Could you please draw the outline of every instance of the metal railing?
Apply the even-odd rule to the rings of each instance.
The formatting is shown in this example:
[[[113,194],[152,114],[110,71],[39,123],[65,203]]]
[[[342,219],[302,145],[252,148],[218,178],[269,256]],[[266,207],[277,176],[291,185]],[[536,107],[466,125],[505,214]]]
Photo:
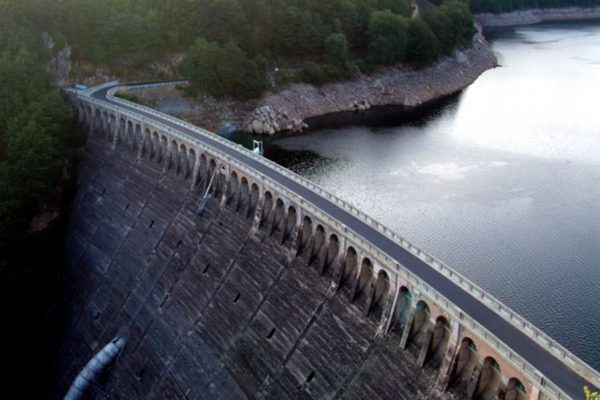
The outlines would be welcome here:
[[[507,306],[474,283],[431,255],[417,247],[375,219],[303,177],[263,157],[258,156],[249,150],[204,129],[161,112],[114,96],[121,87],[115,87],[108,91],[107,98],[111,101],[156,117],[160,119],[189,130],[208,139],[235,150],[270,168],[319,195],[351,214],[426,263],[476,298],[501,317],[549,351],[566,365],[591,382],[597,381],[600,374],[582,360]],[[375,246],[361,235],[334,218],[316,205],[301,198],[295,193],[271,179],[215,148],[210,148],[213,153],[242,171],[259,178],[281,193],[297,199],[299,204],[306,209],[316,213],[325,221],[347,235],[376,257],[388,271],[392,264],[395,268],[394,273],[402,272],[420,286],[427,295],[441,305],[445,304],[447,310],[470,329],[496,348],[498,352],[517,366],[546,394],[558,399],[566,399],[571,398],[546,378],[535,368],[486,328],[459,308],[428,284],[406,268],[396,263],[394,259]],[[157,121],[113,105],[90,97],[89,93],[82,93],[72,90],[68,90],[81,100],[103,108],[108,108],[119,114],[129,116],[200,148],[205,148],[207,144]],[[153,83],[135,86],[136,89],[164,86],[174,83]]]

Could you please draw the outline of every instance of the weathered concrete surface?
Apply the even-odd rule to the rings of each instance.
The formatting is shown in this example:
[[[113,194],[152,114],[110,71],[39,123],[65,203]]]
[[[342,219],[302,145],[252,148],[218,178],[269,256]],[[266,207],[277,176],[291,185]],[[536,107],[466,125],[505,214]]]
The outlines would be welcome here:
[[[77,195],[73,205],[68,241],[68,292],[65,308],[66,327],[55,370],[55,385],[49,393],[51,398],[62,396],[77,373],[94,354],[128,324],[162,268],[169,263],[164,275],[133,326],[124,350],[112,368],[94,390],[97,396],[118,399],[153,398],[266,398],[357,398],[443,399],[454,398],[448,393],[441,395],[436,388],[438,370],[427,364],[423,370],[417,366],[418,351],[412,344],[407,351],[400,351],[400,333],[377,334],[380,313],[365,314],[356,301],[350,302],[350,289],[334,291],[329,274],[320,277],[314,262],[309,265],[310,251],[306,250],[293,258],[290,253],[291,239],[282,246],[279,233],[269,236],[265,230],[252,231],[252,213],[247,217],[230,206],[221,206],[218,197],[210,202],[200,217],[186,207],[194,197],[188,190],[190,182],[154,164],[130,160],[131,153],[118,150],[108,153],[108,144],[92,134],[80,159]]]

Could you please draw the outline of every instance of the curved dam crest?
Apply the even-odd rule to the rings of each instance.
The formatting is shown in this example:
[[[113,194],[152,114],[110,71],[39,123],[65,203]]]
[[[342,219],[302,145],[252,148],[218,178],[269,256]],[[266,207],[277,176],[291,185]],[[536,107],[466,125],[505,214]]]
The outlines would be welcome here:
[[[80,121],[89,129],[88,143],[80,156],[79,189],[73,206],[67,252],[69,288],[66,316],[68,323],[56,370],[57,396],[63,393],[88,359],[127,325],[142,306],[121,356],[95,389],[94,395],[115,398],[403,398],[420,399],[487,398],[520,399],[565,398],[560,390],[582,394],[581,379],[549,354],[561,350],[551,340],[543,358],[564,372],[560,389],[529,365],[522,355],[489,335],[485,329],[408,271],[390,264],[383,255],[305,200],[234,160],[234,152],[228,155],[142,116],[153,115],[150,109],[135,115],[125,101],[121,110],[106,108],[110,103],[82,95],[75,98]],[[507,328],[501,304],[497,314],[484,306],[479,313],[495,329]],[[522,320],[524,334],[540,340],[546,337]],[[586,366],[564,350],[560,356],[581,368]],[[154,291],[151,283],[165,271]],[[494,305],[493,299],[480,292],[481,298]],[[92,95],[102,99],[107,91]],[[578,373],[596,374],[583,368]],[[533,350],[532,343],[521,348]],[[461,278],[461,285],[472,285]]]

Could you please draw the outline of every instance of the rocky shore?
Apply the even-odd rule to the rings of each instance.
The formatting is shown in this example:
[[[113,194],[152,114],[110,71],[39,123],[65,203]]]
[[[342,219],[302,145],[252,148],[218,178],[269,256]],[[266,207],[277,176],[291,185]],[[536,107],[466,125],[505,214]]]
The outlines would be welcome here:
[[[354,81],[327,84],[321,87],[304,84],[295,84],[286,89],[276,93],[269,93],[261,99],[258,109],[267,111],[262,113],[253,112],[242,127],[246,131],[261,134],[272,134],[279,131],[300,131],[307,126],[305,120],[318,116],[342,112],[364,112],[375,106],[401,106],[412,108],[457,92],[471,84],[480,74],[497,65],[497,59],[481,38],[474,43],[472,48],[462,51],[458,51],[453,55],[428,68],[419,70],[400,66],[385,68],[372,75],[364,75]]]
[[[196,124],[212,131],[218,131],[223,122],[233,124],[237,129],[257,134],[272,135],[278,132],[300,132],[310,127],[306,120],[316,117],[343,112],[363,113],[373,107],[384,106],[401,106],[411,109],[461,91],[477,79],[480,74],[497,65],[497,61],[482,35],[477,35],[471,48],[456,52],[452,55],[425,69],[415,69],[405,66],[395,66],[382,68],[374,74],[362,75],[357,79],[351,81],[331,83],[318,87],[307,84],[293,84],[280,91],[267,93],[259,100],[250,102],[218,101],[207,97],[195,101],[185,98],[180,91],[170,88],[143,90],[133,90],[131,94],[137,97],[143,103]]]
[[[575,7],[569,8],[547,9],[536,9],[495,14],[489,13],[485,13],[474,15],[479,24],[485,28],[504,27],[533,24],[548,21],[586,20],[591,19],[600,19],[600,7],[591,7],[589,8]]]

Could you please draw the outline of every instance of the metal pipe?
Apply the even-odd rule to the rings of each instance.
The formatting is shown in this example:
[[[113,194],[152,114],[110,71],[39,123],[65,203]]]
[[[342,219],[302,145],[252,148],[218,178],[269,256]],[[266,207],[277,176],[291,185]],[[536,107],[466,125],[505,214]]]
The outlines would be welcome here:
[[[125,345],[125,339],[122,337],[117,337],[110,342],[88,362],[73,382],[64,398],[66,400],[75,400],[82,399],[93,382],[100,376],[107,366],[111,364],[116,358]]]

